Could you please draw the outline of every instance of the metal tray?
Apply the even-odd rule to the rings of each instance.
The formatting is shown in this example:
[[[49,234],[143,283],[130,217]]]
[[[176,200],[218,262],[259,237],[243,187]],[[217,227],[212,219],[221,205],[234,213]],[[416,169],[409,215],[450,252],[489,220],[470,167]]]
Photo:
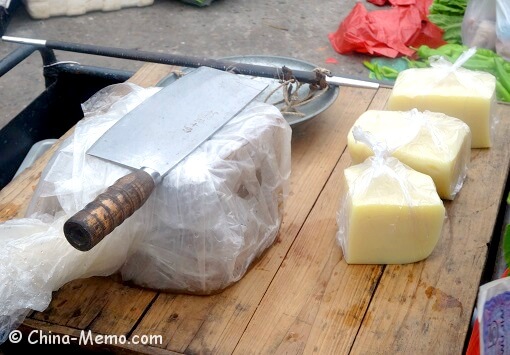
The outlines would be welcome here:
[[[284,117],[291,126],[299,124],[309,120],[325,110],[335,101],[339,93],[339,86],[331,86],[326,92],[316,99],[304,105],[299,107],[299,111],[305,115],[303,116],[288,115],[284,114]],[[261,65],[276,67],[281,67],[285,66],[291,69],[300,70],[314,70],[317,66],[307,62],[291,58],[274,56],[256,55],[248,55],[246,56],[236,56],[221,58],[227,60],[242,63]],[[280,85],[278,80],[274,79],[257,77],[251,77],[255,80],[268,83],[268,88],[262,92],[258,99],[263,102],[266,99],[267,95]],[[176,76],[171,74],[160,81],[157,86],[166,86],[176,80]],[[268,101],[268,103],[278,102],[284,97],[279,89],[271,97]],[[306,97],[309,91],[308,85],[303,85],[298,92],[300,98]],[[182,72],[186,72],[194,70],[193,68],[185,68]],[[280,108],[281,105],[275,105]]]

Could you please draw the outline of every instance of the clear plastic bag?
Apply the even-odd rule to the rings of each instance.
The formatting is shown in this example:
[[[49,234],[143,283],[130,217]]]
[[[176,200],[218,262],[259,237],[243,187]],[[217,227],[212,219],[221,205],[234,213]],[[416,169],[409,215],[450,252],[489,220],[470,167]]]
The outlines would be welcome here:
[[[504,58],[508,61],[510,61],[510,2],[507,0],[496,0],[496,50],[499,55]]]
[[[419,261],[429,256],[440,237],[445,214],[445,209],[432,180],[429,176],[413,170],[390,155],[397,146],[388,147],[384,142],[374,139],[372,135],[356,126],[353,130],[354,138],[368,145],[375,154],[363,162],[345,169],[344,178],[345,191],[337,217],[338,230],[337,240],[342,249],[346,262],[350,264],[403,264]]]
[[[462,41],[464,45],[485,48],[495,50],[496,46],[496,0],[470,0],[467,6],[464,16],[461,29],[462,37]]]
[[[387,109],[393,111],[406,111],[416,108],[421,111],[440,112],[452,117],[460,119],[468,125],[471,131],[472,148],[489,148],[492,144],[492,137],[498,121],[496,114],[496,78],[490,73],[465,69],[461,66],[472,56],[476,53],[476,48],[473,47],[461,54],[453,64],[441,56],[429,56],[430,68],[410,68],[399,73],[387,104]]]
[[[88,253],[77,251],[66,240],[61,229],[65,221],[116,180],[128,172],[126,168],[84,154],[97,138],[125,114],[157,90],[140,88],[132,84],[118,84],[103,89],[84,104],[85,118],[78,123],[72,136],[64,141],[44,170],[25,218],[0,224],[0,285],[0,341],[4,341],[8,331],[17,325],[29,309],[43,311],[51,300],[51,292],[72,280],[97,275],[104,276],[119,271],[124,279],[146,287],[187,293],[208,294],[219,291],[240,279],[254,259],[273,243],[279,229],[283,213],[283,201],[287,194],[290,171],[290,150],[291,128],[274,106],[254,102],[172,170],[157,187],[143,206]]]
[[[429,57],[429,62],[431,67],[437,70],[437,76],[435,76],[433,81],[427,86],[426,90],[431,90],[454,79],[467,89],[474,90],[485,96],[489,96],[493,94],[493,90],[483,83],[482,77],[486,73],[469,70],[462,67],[472,56],[476,54],[476,47],[471,47],[460,55],[455,62],[452,63],[441,56],[433,56]]]
[[[461,188],[467,173],[471,150],[471,133],[469,128],[462,120],[440,113],[427,111],[423,112],[414,109],[409,111],[384,111],[370,110],[361,115],[354,125],[371,132],[377,140],[391,142],[395,149],[392,155],[415,170],[432,177],[439,195],[441,198],[453,200]],[[348,149],[354,164],[360,164],[373,153],[367,145],[354,139],[352,129],[348,136]]]

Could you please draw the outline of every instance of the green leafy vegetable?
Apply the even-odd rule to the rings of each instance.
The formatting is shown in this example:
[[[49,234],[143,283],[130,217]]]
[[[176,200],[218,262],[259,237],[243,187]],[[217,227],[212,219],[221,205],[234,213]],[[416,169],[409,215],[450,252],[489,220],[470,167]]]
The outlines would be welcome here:
[[[507,72],[503,66],[502,62],[500,62],[504,59],[494,58],[493,59],[493,60],[495,64],[496,76],[498,80],[499,83],[505,88],[507,92],[510,92],[510,76]]]
[[[504,257],[507,267],[510,266],[510,224],[506,224],[505,232],[503,236],[503,253]],[[509,209],[510,207],[510,192],[507,198],[507,209]]]
[[[465,12],[467,5],[467,0],[435,0],[429,8],[429,12],[432,14],[442,14],[454,16],[463,16]]]
[[[461,34],[461,28],[463,16],[452,16],[441,14],[430,14],[428,17],[430,21],[439,27],[444,31],[443,36],[444,40],[449,43],[455,43],[460,44],[462,43]]]
[[[508,92],[504,86],[498,81],[496,83],[496,93],[498,97],[501,101],[510,102],[510,92]]]
[[[503,243],[503,253],[505,261],[508,267],[509,265],[510,267],[510,225],[509,223],[506,227],[505,232],[503,238],[504,238]]]
[[[444,31],[443,38],[446,42],[460,44],[462,43],[461,34],[461,27],[463,18],[467,5],[467,0],[435,0],[430,7],[428,17],[430,21],[438,26]]]
[[[409,59],[405,58],[390,59],[384,58],[375,58],[370,61],[363,61],[364,66],[368,68],[370,72],[369,74],[369,78],[373,79],[390,81],[390,83],[394,81],[397,77],[399,72],[410,67],[408,66]]]

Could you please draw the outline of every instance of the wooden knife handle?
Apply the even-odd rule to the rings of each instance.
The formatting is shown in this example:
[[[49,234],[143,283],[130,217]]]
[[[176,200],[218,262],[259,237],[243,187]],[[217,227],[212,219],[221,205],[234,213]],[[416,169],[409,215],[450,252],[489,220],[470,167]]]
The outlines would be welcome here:
[[[147,172],[140,169],[119,179],[104,192],[99,195],[91,202],[65,222],[63,229],[68,242],[77,249],[83,251],[88,251],[101,241],[104,237],[110,233],[126,219],[144,204],[154,189],[155,185],[155,179]]]

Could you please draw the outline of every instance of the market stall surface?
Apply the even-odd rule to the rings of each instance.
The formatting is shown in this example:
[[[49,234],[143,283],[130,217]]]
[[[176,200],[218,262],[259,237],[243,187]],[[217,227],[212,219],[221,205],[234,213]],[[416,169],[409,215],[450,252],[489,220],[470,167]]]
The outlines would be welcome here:
[[[284,208],[284,219],[276,242],[256,262],[241,280],[221,293],[206,297],[164,293],[125,285],[112,278],[97,277],[73,281],[55,293],[47,311],[31,313],[20,329],[26,334],[35,329],[76,336],[83,330],[96,334],[124,336],[132,341],[143,335],[161,335],[162,341],[149,345],[125,344],[107,345],[110,349],[164,354],[225,353],[311,353],[326,354],[461,353],[464,348],[479,286],[487,259],[497,246],[492,242],[503,202],[510,164],[510,120],[501,118],[491,149],[473,149],[470,167],[463,188],[453,201],[445,202],[447,215],[440,240],[430,257],[423,261],[405,265],[347,265],[334,238],[337,230],[336,216],[343,187],[341,183],[343,170],[351,164],[346,148],[348,131],[359,116],[368,109],[384,109],[391,89],[365,89],[344,87],[333,105],[315,118],[293,128],[291,191]],[[22,216],[43,168],[54,148],[0,192],[0,221]],[[153,85],[174,68],[158,65],[147,65],[130,80],[144,86]],[[496,115],[506,118],[510,115],[510,106],[497,104]]]

